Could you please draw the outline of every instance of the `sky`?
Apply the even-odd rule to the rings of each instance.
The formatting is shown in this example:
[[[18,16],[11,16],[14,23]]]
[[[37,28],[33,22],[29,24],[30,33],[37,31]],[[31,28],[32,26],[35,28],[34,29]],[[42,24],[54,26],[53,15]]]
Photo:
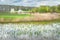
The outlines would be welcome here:
[[[39,7],[41,5],[47,5],[51,6],[60,4],[60,0],[0,0],[0,5],[10,5],[23,6],[32,6],[30,7],[34,6]]]

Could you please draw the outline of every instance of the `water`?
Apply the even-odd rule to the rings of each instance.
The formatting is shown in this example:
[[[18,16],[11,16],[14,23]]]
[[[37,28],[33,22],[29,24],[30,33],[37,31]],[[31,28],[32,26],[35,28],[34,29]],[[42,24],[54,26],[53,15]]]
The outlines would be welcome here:
[[[14,24],[11,23],[7,24],[0,24],[0,40],[60,40],[60,23],[55,23],[43,25],[41,24],[35,25],[37,24],[23,24],[25,23],[19,24]]]

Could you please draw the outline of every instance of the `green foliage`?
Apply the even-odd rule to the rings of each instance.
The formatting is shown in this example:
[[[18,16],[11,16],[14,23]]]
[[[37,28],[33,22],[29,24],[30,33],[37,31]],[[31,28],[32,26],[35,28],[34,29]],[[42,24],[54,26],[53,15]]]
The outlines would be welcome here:
[[[31,10],[30,11],[35,12],[44,13],[48,13],[46,12],[52,13],[57,12],[55,13],[60,13],[60,5],[56,6],[42,6],[35,8],[34,8]]]
[[[40,8],[39,6],[38,12],[43,12],[44,13],[49,11],[49,7],[47,6],[41,6]]]

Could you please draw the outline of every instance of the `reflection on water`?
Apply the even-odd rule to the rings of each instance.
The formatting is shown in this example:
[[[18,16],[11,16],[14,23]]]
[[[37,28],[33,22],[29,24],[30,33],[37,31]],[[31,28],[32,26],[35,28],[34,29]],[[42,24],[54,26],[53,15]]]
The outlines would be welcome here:
[[[35,25],[37,24],[12,24],[8,23],[10,24],[0,24],[0,40],[60,40],[60,23],[55,23],[43,25],[41,24]]]

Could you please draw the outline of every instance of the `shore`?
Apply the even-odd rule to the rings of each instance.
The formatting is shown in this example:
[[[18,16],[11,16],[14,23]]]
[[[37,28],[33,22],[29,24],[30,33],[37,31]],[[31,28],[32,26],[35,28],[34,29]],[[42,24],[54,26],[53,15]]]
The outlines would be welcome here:
[[[36,13],[34,14],[30,14],[33,16],[21,18],[0,18],[0,22],[21,22],[24,21],[22,22],[31,21],[47,21],[51,20],[60,19],[60,14],[58,13],[44,13],[38,14],[40,13]]]

